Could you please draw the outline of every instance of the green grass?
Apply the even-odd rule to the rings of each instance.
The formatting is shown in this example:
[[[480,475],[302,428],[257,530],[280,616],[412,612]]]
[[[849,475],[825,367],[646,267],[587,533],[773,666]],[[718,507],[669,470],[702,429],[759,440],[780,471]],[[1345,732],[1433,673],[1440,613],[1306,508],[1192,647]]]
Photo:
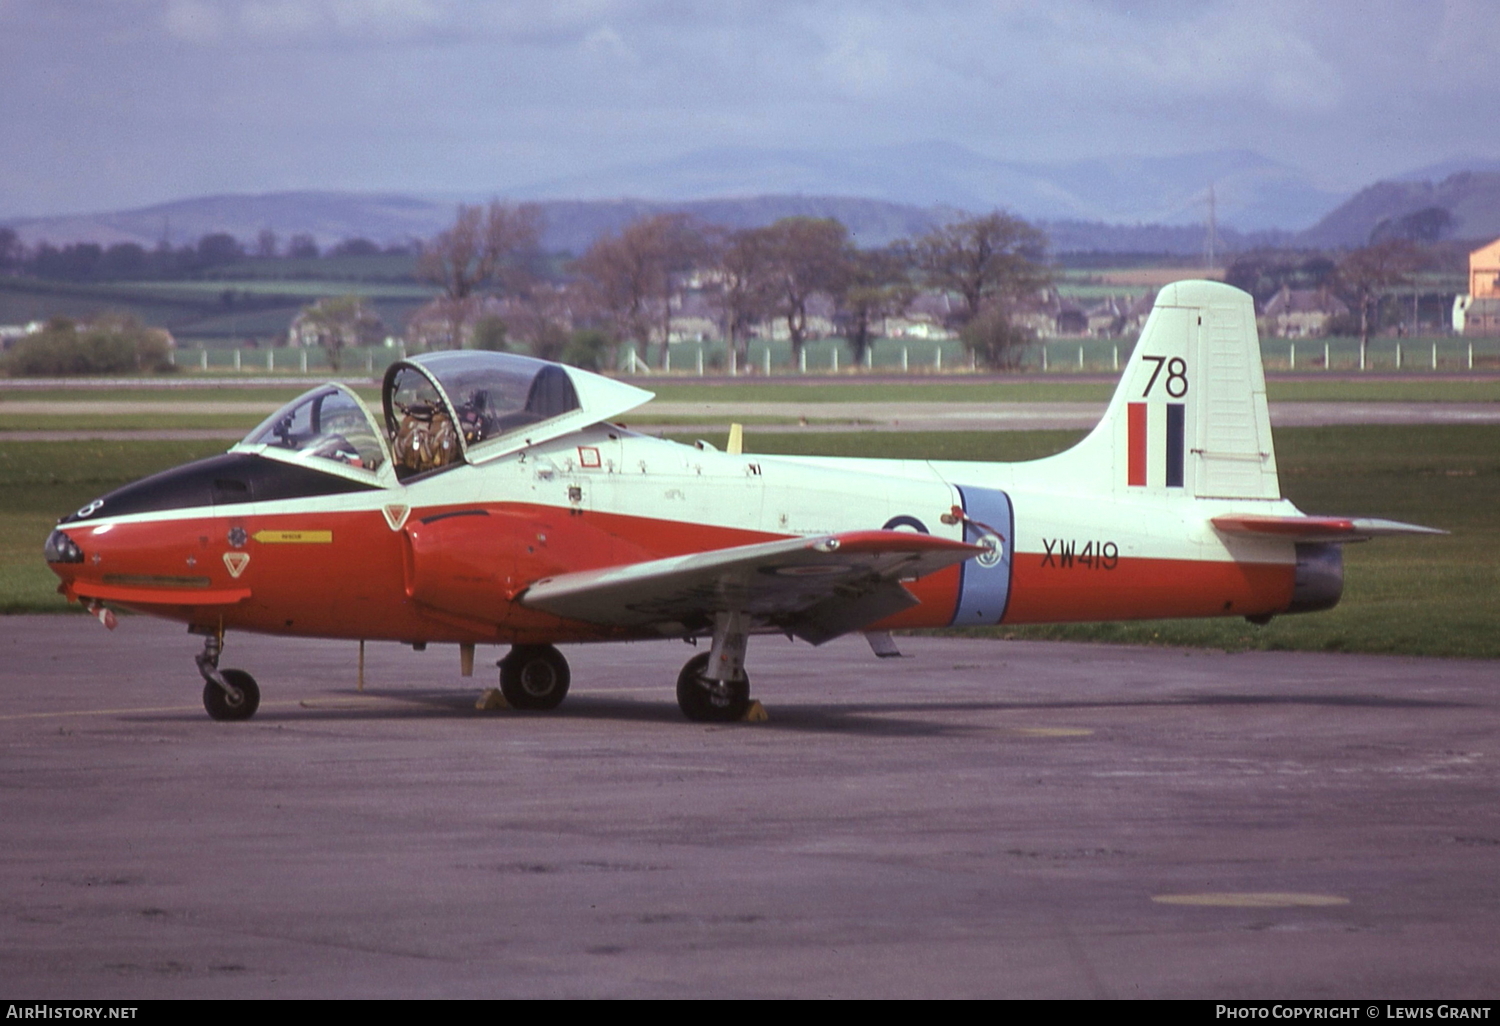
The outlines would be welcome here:
[[[225,451],[228,443],[217,441],[162,441],[6,442],[0,438],[0,612],[61,611],[69,607],[56,592],[57,580],[42,560],[42,544],[59,517],[78,508],[94,498],[125,483],[178,464]]]
[[[1262,628],[1237,620],[1170,621],[983,629],[969,632],[1001,637],[1201,646],[1225,649],[1320,650],[1500,658],[1500,426],[1420,425],[1282,429],[1276,435],[1283,490],[1307,512],[1380,516],[1445,528],[1453,534],[1439,538],[1388,539],[1347,547],[1344,600],[1330,612],[1279,618]],[[0,440],[0,612],[64,609],[39,550],[56,517],[125,482],[178,463],[223,451],[225,442],[107,442],[11,443]],[[755,435],[752,430],[746,447],[755,452],[906,458],[1020,460],[1062,451],[1082,436],[1078,431],[885,433],[859,432]]]
[[[257,425],[277,407],[269,406],[265,414],[197,414],[149,413],[50,416],[46,415],[8,415],[0,412],[0,438],[5,432],[26,431],[141,431],[215,429],[247,431]]]

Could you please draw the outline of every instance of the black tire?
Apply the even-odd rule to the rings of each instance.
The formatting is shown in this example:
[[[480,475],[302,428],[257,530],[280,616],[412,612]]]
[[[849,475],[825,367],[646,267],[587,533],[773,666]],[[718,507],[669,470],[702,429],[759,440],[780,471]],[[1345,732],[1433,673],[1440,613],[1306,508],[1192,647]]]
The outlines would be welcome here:
[[[551,710],[559,706],[566,696],[570,682],[570,672],[566,660],[555,647],[548,645],[516,645],[500,663],[500,689],[507,703],[514,708],[524,710]]]
[[[257,682],[249,673],[237,669],[226,669],[220,672],[225,682],[242,692],[239,700],[233,700],[216,683],[206,682],[203,693],[204,706],[211,718],[220,721],[237,721],[250,719],[257,711],[260,700],[260,693]]]
[[[738,681],[720,683],[711,681],[702,676],[708,665],[709,653],[703,653],[688,661],[680,673],[677,684],[677,700],[684,717],[695,722],[734,722],[743,718],[750,704],[748,676]]]

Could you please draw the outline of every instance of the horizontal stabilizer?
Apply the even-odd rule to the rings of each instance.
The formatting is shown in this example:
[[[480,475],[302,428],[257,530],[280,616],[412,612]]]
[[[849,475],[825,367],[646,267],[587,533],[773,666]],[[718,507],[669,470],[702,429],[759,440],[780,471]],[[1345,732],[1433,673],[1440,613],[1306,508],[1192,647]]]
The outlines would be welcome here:
[[[815,644],[868,625],[917,602],[900,584],[981,554],[985,549],[959,541],[903,531],[859,531],[808,538],[791,538],[543,578],[518,597],[521,604],[570,619],[625,628],[653,627],[667,634],[691,633],[708,623],[715,612],[738,610],[763,625],[784,629]]]
[[[1249,515],[1224,515],[1212,518],[1213,527],[1225,534],[1270,537],[1292,542],[1356,542],[1378,537],[1405,535],[1441,535],[1449,533],[1439,529],[1376,518],[1363,518]]]

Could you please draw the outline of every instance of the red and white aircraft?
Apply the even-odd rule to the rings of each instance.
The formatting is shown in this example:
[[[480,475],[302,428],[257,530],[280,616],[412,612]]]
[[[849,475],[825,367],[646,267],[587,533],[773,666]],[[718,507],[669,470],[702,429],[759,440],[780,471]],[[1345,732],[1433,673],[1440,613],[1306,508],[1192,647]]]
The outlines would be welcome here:
[[[63,593],[111,621],[106,602],[181,621],[207,640],[197,660],[211,717],[244,720],[255,713],[260,691],[249,673],[217,667],[227,630],[459,646],[466,675],[477,644],[510,644],[500,667],[500,690],[515,708],[552,709],[564,699],[570,675],[557,643],[670,637],[712,640],[708,651],[687,662],[676,684],[680,708],[690,720],[736,720],[750,705],[744,659],[748,635],[785,632],[816,645],[848,632],[865,631],[878,654],[894,654],[888,631],[905,628],[1236,615],[1254,620],[1333,607],[1342,592],[1341,542],[1430,530],[1384,520],[1305,516],[1280,495],[1251,297],[1223,284],[1188,280],[1163,289],[1101,424],[1068,452],[1014,464],[770,456],[676,444],[611,424],[652,394],[598,375],[521,356],[471,351],[435,353],[396,362],[385,375],[380,417],[342,384],[322,385],[283,407],[224,455],[185,465],[109,493],[63,519],[45,546]]]

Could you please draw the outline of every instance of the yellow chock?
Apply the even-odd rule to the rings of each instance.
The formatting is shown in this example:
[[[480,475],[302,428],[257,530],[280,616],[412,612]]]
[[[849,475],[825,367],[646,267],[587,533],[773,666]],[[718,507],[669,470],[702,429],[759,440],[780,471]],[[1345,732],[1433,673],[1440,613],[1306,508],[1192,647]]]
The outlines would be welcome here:
[[[752,700],[741,719],[742,722],[751,723],[757,723],[768,722],[770,718],[767,711],[760,701],[756,700]]]
[[[483,691],[476,703],[475,709],[483,711],[511,709],[511,707],[498,688],[491,688]]]

